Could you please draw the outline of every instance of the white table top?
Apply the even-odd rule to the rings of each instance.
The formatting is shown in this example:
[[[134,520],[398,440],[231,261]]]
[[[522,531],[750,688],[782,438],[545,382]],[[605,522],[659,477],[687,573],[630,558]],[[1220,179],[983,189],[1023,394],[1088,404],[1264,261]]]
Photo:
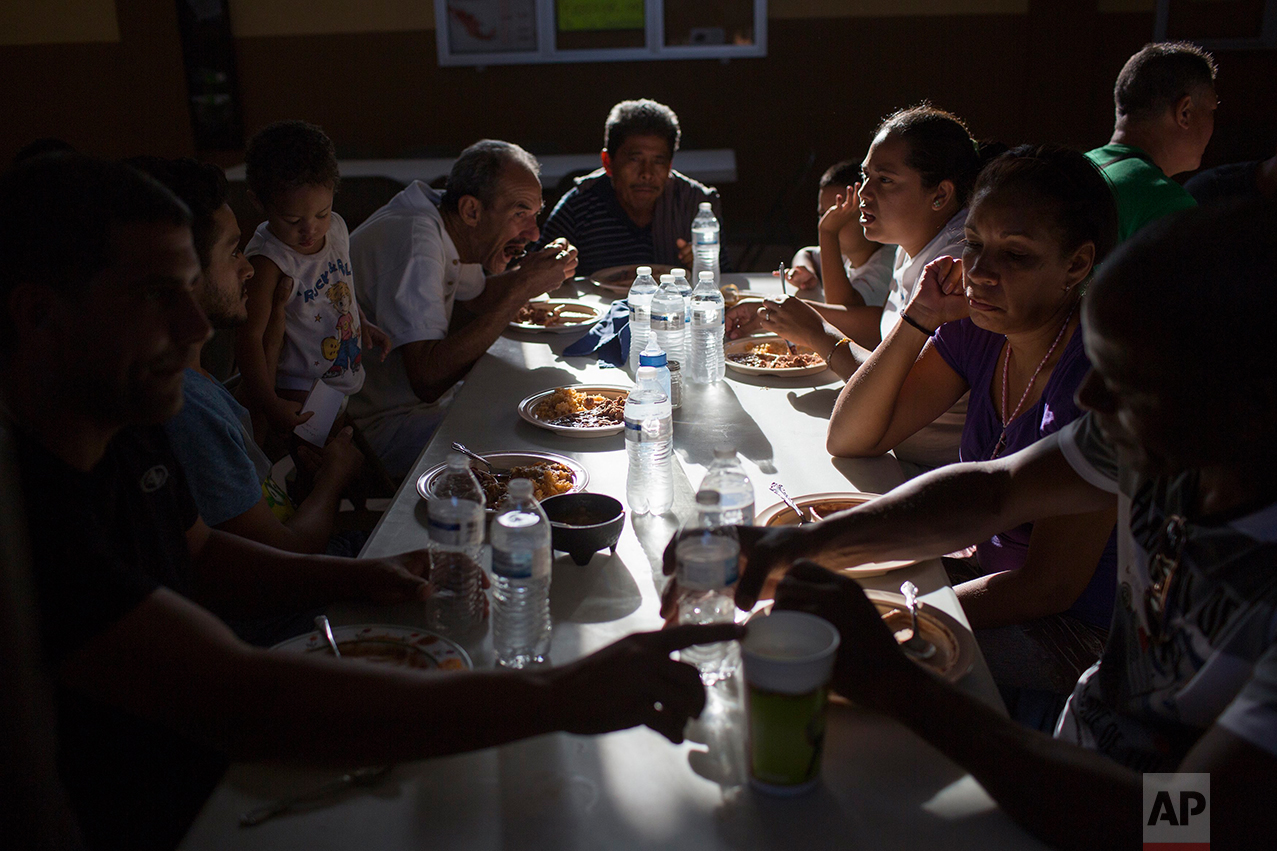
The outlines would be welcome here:
[[[183,849],[443,848],[617,848],[755,849],[844,847],[1041,848],[1001,812],[976,782],[896,722],[848,705],[831,705],[821,787],[795,799],[770,798],[743,786],[746,774],[738,677],[711,690],[706,711],[678,747],[644,727],[593,738],[556,734],[469,754],[401,765],[375,790],[354,790],[313,811],[279,817],[256,828],[238,828],[240,813],[321,783],[335,774],[247,764],[232,767],[182,844]],[[630,518],[614,557],[602,551],[584,568],[560,553],[554,562],[551,595],[553,662],[568,662],[634,631],[659,628],[660,552],[679,522],[690,516],[694,492],[719,442],[735,443],[755,488],[758,510],[773,503],[769,482],[779,479],[793,495],[827,491],[885,491],[903,478],[895,459],[832,460],[824,450],[824,428],[840,383],[831,371],[806,379],[761,379],[729,372],[728,380],[713,387],[689,387],[674,420],[677,465],[673,516]],[[509,332],[471,371],[445,420],[370,540],[365,555],[389,554],[425,546],[427,538],[414,485],[419,473],[443,461],[453,439],[478,451],[539,450],[569,455],[586,467],[591,489],[624,499],[626,464],[623,436],[582,440],[557,435],[520,421],[517,402],[536,391],[572,383],[632,384],[626,372],[555,354],[577,335],[541,336]],[[930,603],[967,622],[937,560],[864,581],[865,586],[894,591],[905,578],[914,580]],[[382,622],[424,624],[420,605],[391,609],[341,605],[329,613],[335,623]],[[960,686],[996,706],[1002,706],[982,657]],[[469,648],[480,667],[492,664],[490,639]],[[764,289],[774,283],[751,275],[750,289]],[[587,285],[582,300],[599,298]]]

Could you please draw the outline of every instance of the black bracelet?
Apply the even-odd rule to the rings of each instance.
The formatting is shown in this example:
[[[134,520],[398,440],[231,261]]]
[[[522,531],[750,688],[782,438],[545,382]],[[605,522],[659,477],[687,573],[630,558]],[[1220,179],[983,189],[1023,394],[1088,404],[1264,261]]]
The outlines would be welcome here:
[[[906,313],[902,312],[901,317],[902,320],[916,329],[929,337],[934,337],[936,331],[928,329],[921,324],[910,317]]]

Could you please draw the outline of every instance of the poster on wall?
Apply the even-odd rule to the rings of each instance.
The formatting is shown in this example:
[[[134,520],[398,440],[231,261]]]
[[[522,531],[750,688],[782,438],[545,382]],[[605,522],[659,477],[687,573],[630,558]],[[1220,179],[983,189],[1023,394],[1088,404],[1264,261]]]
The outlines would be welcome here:
[[[536,0],[447,0],[448,36],[452,52],[456,54],[475,54],[525,52],[534,52],[538,50],[536,22]]]
[[[564,32],[610,30],[643,29],[645,22],[644,0],[556,0],[557,29]]]

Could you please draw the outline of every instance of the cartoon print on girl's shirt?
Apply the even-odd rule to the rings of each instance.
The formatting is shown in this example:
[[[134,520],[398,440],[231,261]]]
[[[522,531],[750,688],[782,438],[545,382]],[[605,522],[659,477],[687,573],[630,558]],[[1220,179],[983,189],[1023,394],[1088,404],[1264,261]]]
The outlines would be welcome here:
[[[354,300],[349,284],[339,279],[327,288],[326,296],[339,315],[336,324],[336,336],[324,338],[322,350],[324,358],[333,361],[331,368],[322,376],[326,379],[340,377],[346,369],[356,372],[360,369],[361,354],[358,331],[356,325],[358,320],[354,312]]]

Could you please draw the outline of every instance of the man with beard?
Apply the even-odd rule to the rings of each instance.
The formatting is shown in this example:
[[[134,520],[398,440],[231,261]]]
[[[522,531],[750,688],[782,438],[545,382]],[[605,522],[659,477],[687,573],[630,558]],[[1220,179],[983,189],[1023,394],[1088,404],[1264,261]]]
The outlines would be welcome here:
[[[270,478],[270,461],[253,440],[249,415],[220,382],[201,368],[197,349],[183,377],[183,407],[165,426],[173,449],[184,470],[201,517],[210,526],[290,552],[352,554],[348,549],[328,549],[342,491],[360,471],[362,456],[352,443],[349,427],[334,437],[320,454],[303,445],[297,450],[314,466],[313,489],[295,508],[282,488]],[[191,209],[193,240],[202,271],[193,296],[214,329],[232,329],[246,321],[246,284],[254,269],[239,249],[240,231],[235,217],[227,203],[228,189],[224,174],[218,166],[189,159],[168,160],[148,156],[130,161],[171,189]]]
[[[351,254],[360,303],[369,321],[386,331],[392,349],[383,363],[368,363],[364,389],[350,400],[349,412],[392,477],[404,477],[442,418],[454,387],[529,299],[554,289],[573,276],[578,252],[564,239],[555,240],[543,248],[525,255],[524,250],[541,235],[535,221],[543,205],[538,162],[520,146],[498,140],[483,140],[466,149],[454,164],[442,195],[417,180],[372,215],[351,234]]]

